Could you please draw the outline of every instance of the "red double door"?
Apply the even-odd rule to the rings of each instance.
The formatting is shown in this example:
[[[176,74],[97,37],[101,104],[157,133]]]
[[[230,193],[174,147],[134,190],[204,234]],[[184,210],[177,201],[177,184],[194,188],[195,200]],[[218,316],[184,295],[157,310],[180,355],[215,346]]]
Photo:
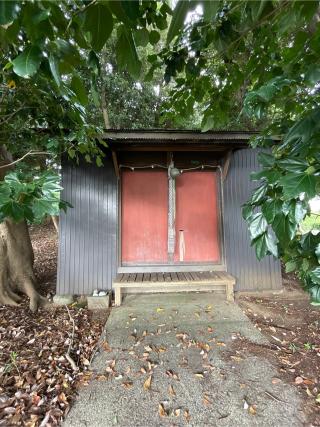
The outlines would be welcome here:
[[[144,265],[169,264],[168,247],[168,176],[166,171],[142,170],[144,171],[123,171],[122,175],[121,212],[121,253],[123,265]],[[184,173],[176,178],[176,204],[175,225],[176,237],[174,259],[175,264],[217,263],[220,259],[219,230],[218,225],[217,176],[216,172],[208,171],[193,171]]]

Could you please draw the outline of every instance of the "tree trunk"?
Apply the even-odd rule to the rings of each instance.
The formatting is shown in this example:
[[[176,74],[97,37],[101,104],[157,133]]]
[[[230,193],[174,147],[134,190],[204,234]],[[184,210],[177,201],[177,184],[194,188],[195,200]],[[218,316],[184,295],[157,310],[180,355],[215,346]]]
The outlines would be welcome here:
[[[36,283],[33,268],[34,256],[27,225],[25,221],[18,223],[14,223],[11,219],[7,219],[0,224],[0,304],[18,305],[22,298],[17,293],[24,293],[30,298],[30,308],[34,313],[40,305],[45,305],[49,302],[36,291],[35,284]]]

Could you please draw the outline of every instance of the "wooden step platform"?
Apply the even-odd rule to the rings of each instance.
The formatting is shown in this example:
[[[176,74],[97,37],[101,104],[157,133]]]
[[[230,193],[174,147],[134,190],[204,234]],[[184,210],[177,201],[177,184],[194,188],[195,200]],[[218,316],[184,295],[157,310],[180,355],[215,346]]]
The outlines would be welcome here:
[[[129,290],[134,289],[137,293],[150,292],[181,292],[210,291],[217,289],[225,288],[227,300],[234,301],[234,287],[236,280],[233,276],[224,271],[193,272],[149,273],[130,273],[118,274],[116,278],[113,282],[113,287],[115,290],[115,305],[120,307],[122,290],[125,289]]]

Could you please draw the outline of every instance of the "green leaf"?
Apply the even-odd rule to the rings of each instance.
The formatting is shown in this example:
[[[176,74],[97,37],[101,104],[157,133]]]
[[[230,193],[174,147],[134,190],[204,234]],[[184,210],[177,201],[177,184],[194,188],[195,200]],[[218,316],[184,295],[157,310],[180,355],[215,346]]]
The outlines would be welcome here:
[[[76,95],[80,103],[85,106],[86,105],[88,104],[88,98],[87,91],[81,79],[77,76],[73,76],[71,83],[71,87],[74,92]]]
[[[261,185],[261,186],[254,190],[254,191],[251,197],[251,202],[256,204],[257,203],[261,202],[265,197],[265,196],[267,189],[266,185]]]
[[[247,221],[251,219],[253,215],[253,209],[251,205],[249,204],[246,205],[244,205],[242,209],[242,215],[244,219],[245,220]]]
[[[274,156],[271,154],[263,152],[260,152],[258,155],[258,160],[261,165],[265,167],[270,167],[274,166],[275,160]]]
[[[272,223],[274,219],[277,214],[281,213],[282,205],[282,204],[281,200],[275,199],[268,199],[268,200],[264,202],[261,206],[261,208],[262,212],[266,219],[269,224],[273,224]]]
[[[262,234],[266,232],[268,224],[262,213],[258,213],[254,214],[250,220],[249,225],[249,229],[251,237],[251,239],[254,239]]]
[[[310,272],[310,277],[313,283],[315,283],[319,285],[320,283],[320,267],[316,267],[315,269]]]
[[[119,29],[119,33],[118,40],[116,46],[116,50],[117,60],[118,64],[121,69],[127,69],[133,77],[138,78],[140,74],[141,66],[137,53],[134,41],[132,36],[132,32],[123,25]]]
[[[291,199],[299,196],[300,194],[305,192],[310,198],[314,197],[316,194],[316,185],[317,181],[315,176],[303,173],[296,173],[290,172],[292,173],[288,173],[279,180],[280,183],[283,187],[283,192],[286,199]]]
[[[320,79],[320,65],[315,64],[311,64],[313,65],[310,65],[307,71],[305,76],[305,80],[311,85],[313,86],[316,84],[317,84]]]
[[[320,242],[316,247],[315,253],[317,257],[319,264],[320,262]]]
[[[288,157],[286,159],[280,160],[278,162],[279,167],[280,166],[286,171],[290,172],[303,173],[309,166],[308,162],[304,160],[299,159],[295,159]]]
[[[201,130],[202,132],[206,132],[214,128],[215,124],[214,117],[210,115],[211,116],[205,116],[201,124]]]
[[[200,2],[202,3],[203,11],[203,17],[205,21],[212,21],[213,19],[216,15],[218,11],[220,6],[220,2],[219,0],[209,1],[205,0],[207,1]]]
[[[157,44],[160,39],[160,33],[154,30],[150,32],[149,36],[149,40],[152,45],[153,45]]]
[[[273,229],[277,237],[281,243],[285,246],[286,246],[290,243],[293,238],[294,237],[297,226],[290,221],[289,217],[284,215],[285,214],[277,214],[274,219],[272,226]]]
[[[295,207],[295,211],[294,218],[297,224],[300,224],[306,215],[307,213],[307,209],[301,201],[296,201]]]
[[[91,44],[92,48],[96,51],[100,51],[103,47],[110,36],[112,32],[113,26],[113,17],[106,4],[101,3],[97,3],[88,7],[85,13],[85,19],[84,28],[91,33]]]
[[[156,33],[158,34],[156,31],[151,31],[149,36],[149,31],[145,28],[141,28],[143,29],[139,29],[134,32],[134,38],[136,42],[137,45],[140,46],[145,47],[148,43],[150,37],[150,41],[152,44],[151,39],[151,33],[155,32]],[[160,39],[160,35],[159,35],[159,39]]]
[[[297,265],[295,261],[293,260],[288,261],[285,265],[285,269],[286,273],[289,273],[295,271],[297,269]]]
[[[95,75],[99,75],[100,73],[100,63],[99,59],[93,50],[92,49],[89,53],[88,60],[88,64],[89,66],[93,71]]]
[[[276,258],[278,255],[277,245],[274,237],[268,232],[265,232],[254,239],[253,238],[252,245],[254,246],[257,258],[260,260],[265,256],[269,254],[273,254]]]
[[[0,25],[5,25],[9,24],[15,19],[20,8],[19,3],[18,1],[17,1],[0,0]]]
[[[185,18],[186,20],[187,13],[191,10],[194,5],[194,2],[187,0],[179,0],[176,5],[175,9],[174,9],[172,18],[169,29],[168,28],[167,39],[167,44],[169,44],[173,39],[179,32],[179,31],[183,29]]]
[[[10,200],[10,201],[2,205],[0,210],[4,217],[8,217],[12,218],[15,222],[17,222],[21,221],[24,217],[24,211],[23,206],[22,206],[14,200]]]
[[[58,65],[56,60],[55,56],[51,53],[49,57],[49,64],[52,75],[58,87],[60,86],[61,82],[61,78]]]
[[[27,78],[33,76],[37,71],[39,69],[42,58],[42,54],[40,48],[34,44],[33,46],[29,46],[20,54],[12,61],[13,67],[14,72],[18,75],[22,77]]]

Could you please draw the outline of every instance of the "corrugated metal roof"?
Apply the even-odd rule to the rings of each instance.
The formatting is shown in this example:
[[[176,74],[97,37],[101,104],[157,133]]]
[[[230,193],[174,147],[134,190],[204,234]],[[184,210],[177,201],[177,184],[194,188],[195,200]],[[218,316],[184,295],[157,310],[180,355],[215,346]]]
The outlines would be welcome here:
[[[117,129],[104,130],[103,138],[107,140],[111,140],[119,142],[124,141],[128,142],[133,141],[135,142],[140,141],[141,143],[150,142],[164,143],[169,141],[174,142],[208,142],[213,141],[216,143],[229,141],[236,142],[246,142],[253,136],[258,134],[257,132],[249,131],[217,131],[201,132],[197,130],[176,130],[172,129],[168,130],[160,129],[136,130]]]

